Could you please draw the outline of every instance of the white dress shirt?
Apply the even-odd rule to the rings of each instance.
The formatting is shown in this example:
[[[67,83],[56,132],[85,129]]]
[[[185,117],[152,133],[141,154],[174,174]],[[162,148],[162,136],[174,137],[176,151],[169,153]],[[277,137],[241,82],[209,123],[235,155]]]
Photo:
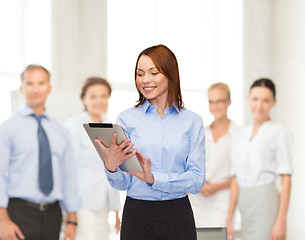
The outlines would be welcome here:
[[[206,179],[211,183],[217,183],[227,181],[230,177],[230,154],[233,135],[238,128],[238,127],[235,123],[231,121],[229,126],[228,133],[220,138],[215,142],[211,128],[211,125],[205,128],[206,142]],[[190,199],[193,209],[195,219],[196,227],[222,227],[226,226],[226,222],[228,211],[230,192],[229,188],[219,191],[210,197],[206,197],[202,194],[190,195]]]
[[[232,165],[231,174],[236,176],[237,182],[241,188],[247,188],[261,186],[261,185],[273,183],[278,175],[287,174],[292,174],[293,170],[292,165],[292,133],[282,126],[271,121],[267,121],[262,125],[252,140],[250,140],[253,132],[253,124],[252,124],[241,129],[234,135],[231,154]]]
[[[98,211],[108,205],[109,210],[118,211],[120,210],[120,198],[119,191],[111,188],[107,180],[104,170],[104,165],[83,127],[83,123],[93,122],[88,113],[84,112],[79,116],[70,119],[66,122],[66,126],[70,133],[72,140],[78,167],[79,194],[81,199],[81,208],[84,208]]]

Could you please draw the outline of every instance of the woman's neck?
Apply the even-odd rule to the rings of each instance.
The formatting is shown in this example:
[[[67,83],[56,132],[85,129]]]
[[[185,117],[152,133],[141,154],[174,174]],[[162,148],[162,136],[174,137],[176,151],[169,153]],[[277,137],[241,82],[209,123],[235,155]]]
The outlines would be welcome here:
[[[255,119],[253,125],[253,131],[251,136],[250,139],[251,140],[255,137],[261,126],[266,122],[270,121],[272,119],[269,116],[263,119]]]
[[[258,128],[262,126],[265,122],[267,122],[271,120],[270,116],[267,117],[263,119],[254,119],[254,124],[253,122],[254,128]]]
[[[168,102],[166,101],[163,102],[159,101],[151,101],[150,104],[156,106],[156,111],[161,118],[165,113],[166,106],[167,108],[168,106]]]
[[[211,125],[211,128],[216,129],[228,129],[230,124],[230,120],[227,117],[227,116],[217,119],[215,119]]]
[[[102,121],[101,116],[97,114],[95,114],[88,112],[89,115],[93,122],[97,123],[101,123]]]
[[[221,118],[219,119],[215,119],[213,123],[211,125],[211,129],[213,136],[215,144],[220,138],[228,133],[229,128],[230,124],[230,120],[226,117]]]

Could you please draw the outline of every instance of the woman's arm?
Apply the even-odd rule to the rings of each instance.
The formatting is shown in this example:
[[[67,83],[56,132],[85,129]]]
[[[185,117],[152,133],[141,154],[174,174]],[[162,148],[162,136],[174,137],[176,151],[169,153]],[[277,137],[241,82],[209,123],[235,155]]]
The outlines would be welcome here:
[[[228,179],[228,180],[222,182],[212,183],[210,183],[207,179],[206,181],[200,192],[201,193],[205,196],[208,197],[213,195],[217,192],[221,190],[227,189],[230,188],[231,180],[232,179]]]
[[[116,233],[120,233],[119,232],[121,228],[121,221],[119,215],[119,213],[120,212],[116,211],[116,216],[115,217],[116,221],[115,225]]]
[[[238,197],[239,192],[239,188],[237,183],[236,181],[236,177],[233,177],[231,181],[230,188],[230,199],[228,215],[227,222],[228,240],[234,240],[234,231],[232,221],[234,213],[236,208]]]
[[[275,224],[272,230],[271,236],[271,240],[282,240],[286,239],[286,221],[289,203],[290,198],[291,184],[291,175],[281,175],[281,184],[282,188],[281,190],[279,207],[278,214]]]

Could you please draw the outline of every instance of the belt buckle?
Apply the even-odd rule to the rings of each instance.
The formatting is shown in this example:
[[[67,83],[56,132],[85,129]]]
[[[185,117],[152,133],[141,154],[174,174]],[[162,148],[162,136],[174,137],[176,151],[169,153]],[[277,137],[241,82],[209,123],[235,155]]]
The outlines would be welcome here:
[[[47,204],[44,203],[40,203],[39,206],[39,210],[43,212],[47,210]]]

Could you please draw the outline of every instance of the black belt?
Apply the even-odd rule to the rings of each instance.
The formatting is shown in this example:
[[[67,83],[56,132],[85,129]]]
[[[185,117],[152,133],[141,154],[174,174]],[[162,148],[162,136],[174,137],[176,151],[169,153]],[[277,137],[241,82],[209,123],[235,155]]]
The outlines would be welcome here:
[[[39,204],[28,201],[18,198],[12,198],[11,197],[10,202],[15,203],[13,202],[17,203],[22,204],[26,207],[32,208],[40,211],[43,212],[57,208],[59,205],[58,201],[57,201],[53,203],[41,203]]]

